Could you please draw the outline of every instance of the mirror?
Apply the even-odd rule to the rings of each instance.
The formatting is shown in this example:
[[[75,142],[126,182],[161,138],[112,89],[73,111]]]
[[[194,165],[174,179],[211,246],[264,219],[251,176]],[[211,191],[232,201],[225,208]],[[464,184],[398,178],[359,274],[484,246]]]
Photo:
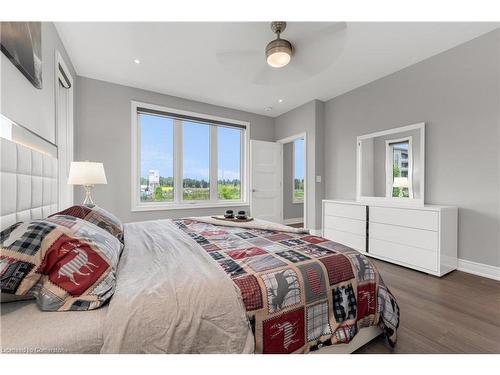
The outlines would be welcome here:
[[[425,123],[420,123],[402,127],[359,136],[357,140],[358,157],[357,164],[357,200],[368,203],[379,202],[384,202],[397,205],[424,205],[425,147]]]

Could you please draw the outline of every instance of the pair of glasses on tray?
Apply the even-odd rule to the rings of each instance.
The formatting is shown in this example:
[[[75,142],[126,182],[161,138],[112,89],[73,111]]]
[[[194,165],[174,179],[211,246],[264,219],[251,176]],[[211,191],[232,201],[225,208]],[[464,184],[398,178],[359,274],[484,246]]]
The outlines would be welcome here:
[[[240,221],[238,222],[246,221],[250,221],[254,219],[252,218],[247,216],[246,212],[243,210],[238,211],[236,215],[235,215],[233,210],[226,210],[225,214],[222,216],[213,216],[214,219],[230,221]]]

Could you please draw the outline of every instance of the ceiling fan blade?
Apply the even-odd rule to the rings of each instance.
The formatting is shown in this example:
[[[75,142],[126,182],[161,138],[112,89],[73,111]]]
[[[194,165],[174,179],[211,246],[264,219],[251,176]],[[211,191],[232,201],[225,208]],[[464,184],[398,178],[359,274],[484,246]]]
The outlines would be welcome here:
[[[263,54],[261,51],[253,50],[229,50],[225,51],[216,51],[216,59],[218,62],[223,64],[228,63],[237,62],[243,60],[254,59]]]
[[[298,71],[303,75],[307,77],[311,77],[317,73],[313,67],[311,67],[307,60],[302,59],[299,57],[300,58],[295,58],[290,64],[290,68],[294,70]]]
[[[306,78],[311,75],[306,70],[302,68],[297,64],[292,63],[284,67],[277,69],[265,65],[255,77],[253,83],[260,85],[278,85],[287,84],[291,81],[295,82]]]
[[[346,27],[346,22],[337,22],[332,25],[322,29],[319,29],[295,40],[294,47],[294,54],[291,59],[296,65],[296,67],[311,77],[326,69],[332,62],[336,60],[343,50],[345,41],[344,35]]]
[[[332,25],[324,27],[324,28],[310,32],[295,39],[295,40],[291,42],[299,45],[304,44],[315,43],[325,38],[330,37],[337,33],[341,33],[343,31],[347,28],[347,22],[334,22]]]
[[[254,83],[259,84],[267,84],[269,79],[270,74],[269,72],[269,68],[268,66],[264,66],[255,77],[253,81]]]

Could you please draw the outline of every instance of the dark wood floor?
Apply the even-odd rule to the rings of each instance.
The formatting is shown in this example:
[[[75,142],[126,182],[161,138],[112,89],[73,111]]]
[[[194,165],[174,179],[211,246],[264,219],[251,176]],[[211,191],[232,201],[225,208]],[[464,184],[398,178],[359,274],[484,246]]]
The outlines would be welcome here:
[[[500,282],[457,271],[440,278],[381,261],[373,260],[385,282],[397,299],[400,309],[400,326],[398,332],[398,343],[392,349],[381,336],[359,349],[357,353],[500,353]]]

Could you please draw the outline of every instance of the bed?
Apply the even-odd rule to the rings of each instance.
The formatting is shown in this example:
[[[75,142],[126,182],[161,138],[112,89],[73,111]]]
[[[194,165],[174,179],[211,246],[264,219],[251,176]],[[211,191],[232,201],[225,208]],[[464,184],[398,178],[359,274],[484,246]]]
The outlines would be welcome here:
[[[1,304],[1,351],[11,353],[309,353],[350,353],[380,334],[385,334],[391,344],[395,343],[399,317],[397,304],[370,261],[351,249],[297,229],[260,221],[237,224],[217,222],[205,217],[130,223],[124,225],[124,246],[117,268],[115,293],[102,307],[88,311],[45,312],[39,309],[33,300]],[[2,176],[13,174],[17,183],[19,174],[34,178],[22,163],[3,163],[28,153],[33,166],[39,157],[54,166],[55,161],[22,145],[2,139],[2,168]],[[39,212],[31,200],[18,199],[6,212],[2,206],[2,230],[13,221],[35,219]],[[52,201],[44,214],[53,214],[57,207]],[[50,177],[43,177],[46,181],[56,175],[53,166]]]

